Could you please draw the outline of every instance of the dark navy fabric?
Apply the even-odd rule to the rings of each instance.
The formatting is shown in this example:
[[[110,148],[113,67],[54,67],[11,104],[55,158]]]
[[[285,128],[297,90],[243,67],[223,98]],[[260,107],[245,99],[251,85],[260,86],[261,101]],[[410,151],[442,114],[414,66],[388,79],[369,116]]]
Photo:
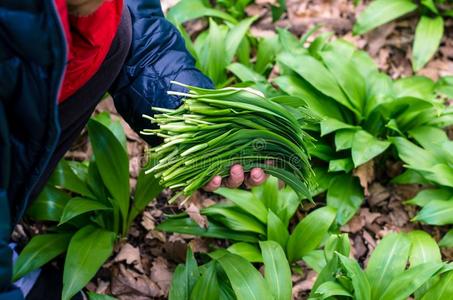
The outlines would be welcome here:
[[[62,79],[67,50],[62,28],[52,0],[0,0],[0,300],[22,300],[21,292],[11,286],[11,252],[8,246],[11,230],[23,214],[30,200],[30,194],[47,166],[56,146],[60,133],[60,128],[57,101],[57,95]],[[183,40],[177,31],[164,17],[158,0],[126,0],[127,5],[131,13],[133,33],[133,38],[127,61],[115,83],[110,89],[115,101],[117,109],[131,126],[138,131],[150,125],[141,118],[142,113],[151,114],[151,106],[173,108],[179,106],[180,98],[166,95],[167,90],[181,90],[169,82],[173,80],[203,87],[212,87],[211,81],[195,68],[193,59],[185,48]]]
[[[142,114],[151,114],[151,106],[173,108],[180,105],[180,97],[166,95],[168,90],[182,91],[181,87],[171,84],[171,80],[208,88],[212,87],[211,81],[195,68],[194,58],[188,54],[183,39],[175,27],[164,18],[159,0],[140,1],[131,0],[126,1],[131,13],[133,28],[133,35],[130,55],[115,85],[110,91],[114,99],[116,108],[134,130],[139,131],[150,126],[149,122],[143,118]],[[143,138],[151,144],[157,141],[147,137]]]

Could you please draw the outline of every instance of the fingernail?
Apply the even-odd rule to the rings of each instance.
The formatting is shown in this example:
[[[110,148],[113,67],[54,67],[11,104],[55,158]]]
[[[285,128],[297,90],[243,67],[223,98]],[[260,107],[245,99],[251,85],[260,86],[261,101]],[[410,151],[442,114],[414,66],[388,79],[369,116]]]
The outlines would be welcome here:
[[[220,176],[216,176],[212,179],[212,183],[215,185],[220,185],[221,181],[221,177]]]
[[[231,167],[231,175],[238,176],[240,176],[243,172],[242,166],[240,165],[235,165]]]
[[[262,177],[262,172],[258,169],[253,169],[251,172],[251,177],[255,180],[260,180]]]

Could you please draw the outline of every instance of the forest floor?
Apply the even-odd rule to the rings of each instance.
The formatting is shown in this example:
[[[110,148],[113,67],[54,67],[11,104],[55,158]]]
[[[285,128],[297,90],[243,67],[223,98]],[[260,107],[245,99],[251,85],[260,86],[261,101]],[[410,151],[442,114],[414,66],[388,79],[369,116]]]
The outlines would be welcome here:
[[[171,191],[164,191],[157,200],[150,203],[143,214],[139,216],[130,231],[127,240],[123,241],[112,258],[98,273],[97,277],[86,287],[90,290],[113,295],[120,299],[166,299],[171,282],[172,273],[177,264],[184,262],[187,246],[191,246],[195,253],[207,252],[215,245],[221,243],[215,240],[176,234],[168,234],[155,230],[156,225],[168,214],[180,211],[185,208],[167,204]],[[284,27],[300,36],[317,23],[323,26],[321,31],[331,31],[338,37],[345,38],[370,54],[381,69],[396,78],[413,74],[409,58],[417,18],[410,18],[383,26],[364,36],[353,36],[351,32],[356,15],[363,9],[363,5],[356,6],[349,0],[287,0],[288,12],[276,24],[272,22],[267,4],[273,0],[257,0],[246,9],[247,15],[256,15],[260,16],[257,22],[252,26],[251,33],[256,36],[266,36],[275,34],[275,27]],[[365,263],[376,244],[389,231],[406,231],[417,228],[422,228],[432,234],[438,241],[445,228],[425,226],[410,221],[415,214],[415,207],[404,205],[403,201],[415,195],[421,187],[415,185],[395,186],[389,183],[389,179],[400,173],[403,165],[390,161],[380,165],[369,164],[361,175],[368,184],[368,193],[364,202],[357,215],[340,230],[349,233],[352,247],[352,255],[361,263]],[[418,73],[435,79],[441,76],[453,73],[453,21],[448,20],[444,37],[439,51],[426,67]],[[126,131],[130,163],[130,183],[134,186],[139,171],[147,150],[147,145],[121,120]],[[293,299],[306,299],[317,274],[307,269],[303,274],[293,274]],[[92,156],[85,131],[66,156],[68,159],[84,160]],[[217,198],[212,194],[200,192],[191,199],[196,206],[204,206]],[[107,111],[120,119],[111,99],[106,99],[98,106],[97,111]],[[206,22],[196,21],[188,24],[188,31],[195,34],[206,26]],[[453,251],[443,250],[443,257],[449,260],[453,259]],[[176,1],[167,0],[162,3],[167,8]],[[33,228],[22,228],[28,235]],[[322,195],[316,202],[323,202]],[[297,216],[303,217],[302,209]]]

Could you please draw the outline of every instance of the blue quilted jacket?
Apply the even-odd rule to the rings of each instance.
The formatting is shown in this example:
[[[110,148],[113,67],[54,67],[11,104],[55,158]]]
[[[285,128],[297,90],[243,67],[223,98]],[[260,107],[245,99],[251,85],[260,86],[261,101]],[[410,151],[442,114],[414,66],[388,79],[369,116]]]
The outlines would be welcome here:
[[[0,300],[10,300],[23,299],[20,291],[11,284],[11,251],[8,246],[12,228],[24,213],[34,186],[46,166],[53,151],[60,133],[57,106],[57,95],[62,79],[67,53],[63,31],[53,0],[0,0]],[[181,99],[165,94],[168,89],[179,89],[170,84],[171,79],[203,87],[212,87],[211,81],[195,68],[193,59],[186,50],[183,40],[175,28],[164,17],[158,0],[126,0],[132,19],[133,37],[128,58],[119,77],[110,91],[114,98],[117,109],[128,123],[137,131],[146,126],[141,116],[144,113],[150,114],[151,106],[173,108],[179,105]]]

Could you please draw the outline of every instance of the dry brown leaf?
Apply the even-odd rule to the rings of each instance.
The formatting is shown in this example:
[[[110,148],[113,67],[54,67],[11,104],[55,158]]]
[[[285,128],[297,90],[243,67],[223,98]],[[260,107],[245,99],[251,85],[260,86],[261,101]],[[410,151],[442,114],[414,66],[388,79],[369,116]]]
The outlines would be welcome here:
[[[164,232],[156,230],[151,230],[146,234],[145,239],[156,239],[162,242],[166,242],[166,236]]]
[[[368,185],[370,183],[374,180],[374,175],[375,177],[374,170],[374,162],[375,161],[371,160],[370,161],[360,166],[353,171],[353,175],[359,178],[360,182],[360,184],[364,189],[365,196],[369,196]]]
[[[112,279],[111,286],[112,294],[116,296],[129,297],[133,297],[127,299],[141,299],[138,297],[158,297],[163,295],[161,290],[157,284],[150,279],[144,275],[138,273],[128,269],[124,265],[120,264],[118,266],[114,266],[112,272]]]
[[[303,280],[293,285],[292,292],[293,297],[296,299],[301,292],[312,290],[311,289],[317,277],[317,273],[311,270],[309,271],[308,271],[306,279]]]
[[[365,225],[365,221],[363,217],[360,215],[355,215],[345,226],[344,224],[341,228],[342,231],[350,233],[356,233],[360,231]]]
[[[255,3],[258,5],[269,5],[278,6],[279,4],[278,0],[255,0]]]
[[[138,271],[142,273],[144,273],[143,267],[141,263],[141,260],[140,251],[138,247],[134,247],[128,243],[127,243],[122,246],[122,247],[120,251],[116,257],[115,256],[114,262],[120,262],[125,261],[126,264],[131,265]]]
[[[187,209],[186,210],[186,211],[190,218],[194,221],[202,228],[207,228],[208,226],[208,221],[207,217],[200,214],[200,209],[193,203],[191,203]]]
[[[390,194],[388,190],[383,186],[379,183],[374,183],[370,186],[369,191],[369,196],[367,200],[370,206],[370,207],[374,207],[378,205],[382,202],[386,200],[390,197]]]
[[[153,217],[149,211],[144,211],[143,214],[141,223],[144,228],[149,231],[154,230],[155,228],[155,221]]]
[[[109,289],[110,286],[110,282],[104,281],[98,278],[97,282],[97,286],[95,292],[98,294],[106,294]]]
[[[157,258],[152,264],[151,272],[150,277],[152,281],[157,283],[160,288],[163,295],[167,295],[170,287],[172,278],[172,274],[169,269],[167,260],[166,260],[162,257],[157,257]]]
[[[205,238],[200,238],[196,237],[198,238],[192,239],[189,243],[191,248],[194,253],[208,253],[209,251],[209,241]]]
[[[376,56],[381,48],[386,44],[388,36],[394,32],[395,28],[395,23],[392,22],[381,26],[367,34],[368,44],[368,51],[371,56]]]

